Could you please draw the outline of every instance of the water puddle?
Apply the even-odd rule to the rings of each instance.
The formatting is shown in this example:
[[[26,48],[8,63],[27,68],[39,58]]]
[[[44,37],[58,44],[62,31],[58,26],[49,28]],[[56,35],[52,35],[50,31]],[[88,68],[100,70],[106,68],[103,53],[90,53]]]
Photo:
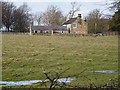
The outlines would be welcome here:
[[[62,83],[68,83],[72,81],[77,80],[76,78],[61,78],[57,80],[57,82]]]
[[[29,81],[25,80],[27,81],[0,81],[0,85],[5,86],[12,86],[25,85],[31,85],[39,82],[43,83],[41,82],[47,82],[49,80],[27,80]],[[75,78],[61,78],[57,80],[57,82],[62,83],[67,83],[72,81],[77,79]]]
[[[31,85],[35,83],[42,82],[40,83],[50,81],[48,80],[26,80],[24,81],[0,81],[0,85],[5,86],[12,86],[25,85]],[[110,74],[115,73],[119,73],[115,70],[89,70],[91,71],[86,71],[84,72],[89,72],[102,73],[106,73]],[[62,83],[68,83],[78,79],[74,78],[61,78],[57,80],[57,82]]]
[[[11,81],[0,81],[0,85],[7,86],[11,86],[24,85],[30,85],[35,83],[42,82],[41,80],[30,80],[28,81],[15,81],[17,82]]]
[[[90,72],[103,73],[109,73],[109,74],[113,73],[117,73],[117,71],[113,70],[90,70],[92,71],[87,71],[85,72]]]

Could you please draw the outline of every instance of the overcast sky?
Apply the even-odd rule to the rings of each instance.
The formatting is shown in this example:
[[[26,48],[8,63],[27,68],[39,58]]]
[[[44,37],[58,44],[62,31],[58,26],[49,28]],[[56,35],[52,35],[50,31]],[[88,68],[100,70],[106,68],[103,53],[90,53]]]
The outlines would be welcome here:
[[[73,1],[82,2],[107,2],[112,0],[27,0],[27,2],[69,2]],[[6,1],[19,2],[17,1],[22,2],[26,2],[26,0],[4,0]]]
[[[76,14],[81,13],[84,18],[90,11],[91,11],[95,9],[100,9],[101,12],[105,14],[111,14],[107,8],[109,7],[106,5],[105,4],[110,2],[110,0],[6,0],[4,1],[8,1],[15,2],[13,3],[17,6],[19,6],[23,4],[23,2],[27,2],[27,4],[30,8],[31,9],[31,13],[42,12],[40,11],[44,12],[47,8],[49,5],[54,5],[58,7],[62,10],[65,15],[68,14],[68,13],[71,8],[70,2],[75,1],[79,4],[81,4],[80,11],[75,14],[78,15]]]

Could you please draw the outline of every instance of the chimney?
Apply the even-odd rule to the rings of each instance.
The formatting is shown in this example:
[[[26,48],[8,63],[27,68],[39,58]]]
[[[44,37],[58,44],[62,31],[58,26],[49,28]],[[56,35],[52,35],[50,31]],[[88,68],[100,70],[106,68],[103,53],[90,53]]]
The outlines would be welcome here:
[[[82,18],[81,14],[78,14],[77,20],[79,21],[77,22],[81,24],[82,23],[82,19],[80,18]]]
[[[81,14],[78,14],[78,17],[81,18]]]

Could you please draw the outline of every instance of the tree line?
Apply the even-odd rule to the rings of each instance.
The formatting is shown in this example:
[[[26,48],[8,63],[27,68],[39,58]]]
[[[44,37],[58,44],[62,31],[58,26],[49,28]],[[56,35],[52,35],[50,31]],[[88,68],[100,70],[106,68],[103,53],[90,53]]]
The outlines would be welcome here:
[[[45,11],[46,12],[38,12],[40,13],[33,15],[35,14],[31,14],[30,9],[26,3],[22,3],[24,4],[18,7],[18,8],[11,2],[2,2],[2,23],[1,27],[4,26],[6,27],[8,32],[12,31],[19,32],[28,32],[29,30],[30,24],[33,24],[33,20],[34,21],[36,20],[38,24],[39,25],[43,24],[47,26],[56,26],[64,24],[62,23],[65,22],[66,18],[66,16],[64,16],[62,11],[56,6],[53,5],[49,6],[48,7]]]
[[[9,33],[10,30],[18,32],[27,32],[28,30],[30,18],[29,15],[30,17],[29,9],[26,3],[25,3],[17,8],[12,2],[2,2],[2,23],[7,29]]]
[[[11,2],[2,2],[2,4],[0,4],[2,8],[2,25],[0,25],[1,28],[3,24],[6,27],[8,32],[10,31],[19,32],[28,32],[29,30],[30,23],[33,24],[33,21],[36,21],[37,25],[56,26],[62,25],[67,19],[68,21],[68,17],[70,18],[74,17],[75,13],[79,11],[80,11],[80,9],[81,5],[76,2],[71,2],[71,7],[67,15],[64,15],[62,11],[56,6],[52,5],[48,6],[46,10],[43,12],[39,12],[35,14],[31,14],[30,12],[30,8],[28,7],[27,3],[22,3],[24,4],[18,7],[17,7]],[[115,10],[115,14],[112,16],[108,15],[106,16],[104,15],[103,17],[103,13],[98,9],[95,9],[89,12],[89,13],[85,18],[88,24],[88,32],[91,33],[96,33],[105,31],[109,29],[109,30],[114,31],[118,31],[120,27],[120,0],[113,0],[112,4],[111,5],[113,6],[107,6],[111,8],[109,9]]]
[[[113,2],[111,7],[109,7],[113,10],[115,10],[115,14],[113,15],[111,20],[110,21],[110,30],[115,31],[120,31],[120,0],[117,0]]]
[[[99,33],[109,31],[119,31],[120,29],[120,0],[113,0],[113,2],[108,5],[108,9],[113,12],[115,12],[112,17],[112,15],[103,15],[102,11],[98,10],[100,9],[95,9],[90,12],[89,13],[87,17],[85,18],[87,18],[88,26],[88,33]]]

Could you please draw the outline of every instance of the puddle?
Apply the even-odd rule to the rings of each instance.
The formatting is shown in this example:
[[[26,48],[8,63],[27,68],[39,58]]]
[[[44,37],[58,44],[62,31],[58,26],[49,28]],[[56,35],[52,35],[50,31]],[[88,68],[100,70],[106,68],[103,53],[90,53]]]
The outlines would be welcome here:
[[[35,83],[41,82],[42,84],[43,80],[27,80],[25,81],[0,81],[0,85],[7,86],[12,86],[25,85],[31,85]],[[86,72],[90,72],[103,73],[107,73],[112,74],[113,73],[117,73],[117,71],[113,70],[92,70],[90,71],[84,71]],[[62,83],[68,83],[78,79],[74,78],[61,78],[57,80],[57,82]],[[44,80],[44,82],[47,82],[49,80]]]
[[[117,71],[113,70],[93,70],[89,71],[85,71],[88,72],[92,72],[105,73],[117,73]]]
[[[23,85],[30,85],[35,83],[42,82],[42,80],[30,80],[28,81],[15,81],[17,82],[11,81],[0,81],[0,85],[8,86],[12,86]]]
[[[12,81],[0,81],[0,85],[5,86],[12,86],[25,85],[31,85],[35,83],[41,82],[42,84],[43,80],[27,80],[29,81],[25,80],[27,81],[14,81],[16,82]],[[74,80],[76,80],[76,78],[61,78],[57,80],[57,82],[62,83],[66,83],[70,82]],[[49,80],[44,80],[44,82],[47,82]]]
[[[72,81],[77,80],[76,78],[61,78],[57,80],[57,82],[64,83],[68,83]]]

